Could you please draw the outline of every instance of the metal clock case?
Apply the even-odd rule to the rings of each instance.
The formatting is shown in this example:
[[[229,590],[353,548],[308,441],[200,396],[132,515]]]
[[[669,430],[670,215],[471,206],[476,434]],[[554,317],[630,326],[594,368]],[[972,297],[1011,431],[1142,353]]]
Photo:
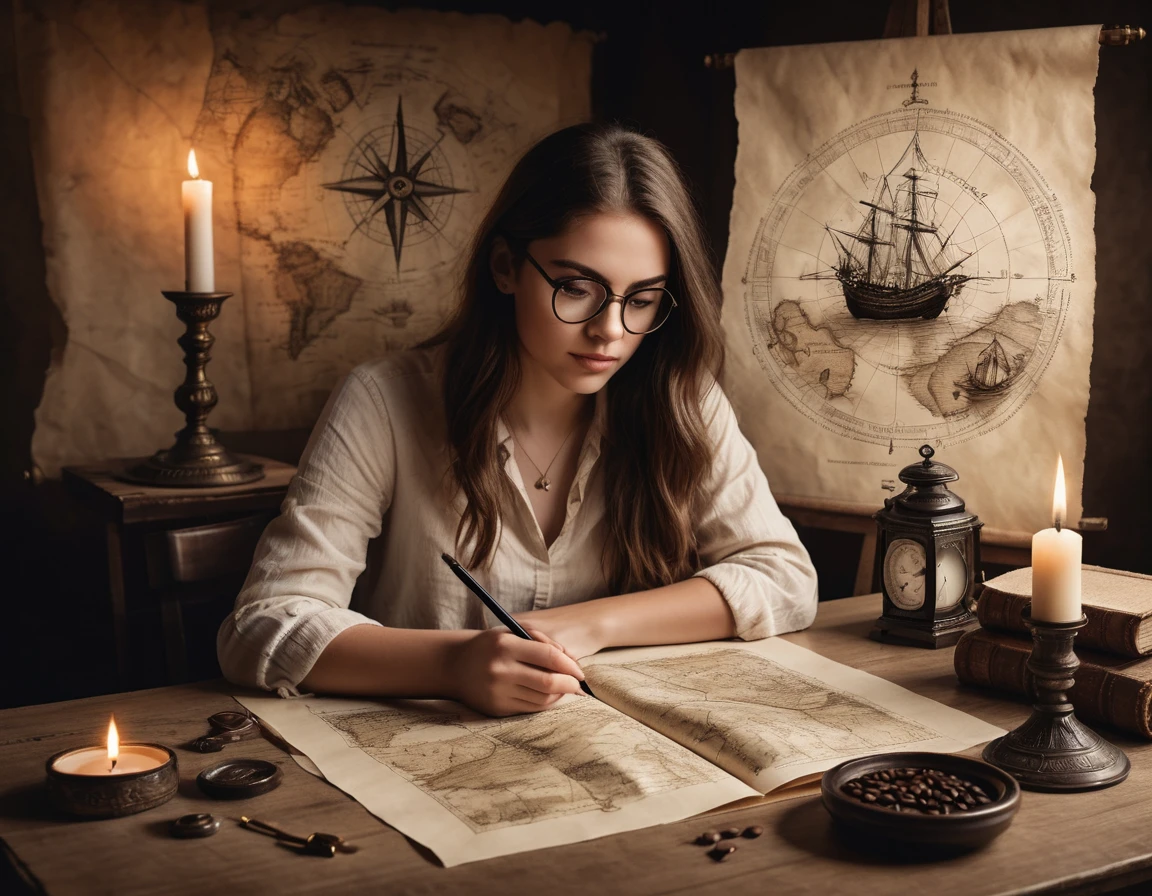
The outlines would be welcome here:
[[[898,476],[907,486],[900,495],[885,500],[884,508],[873,515],[878,527],[876,566],[880,573],[884,609],[869,635],[873,640],[933,648],[954,645],[964,632],[977,625],[973,611],[979,556],[979,529],[983,526],[976,515],[966,512],[964,501],[946,486],[960,477],[953,468],[932,460],[935,451],[927,444],[918,449],[923,461],[904,468]]]

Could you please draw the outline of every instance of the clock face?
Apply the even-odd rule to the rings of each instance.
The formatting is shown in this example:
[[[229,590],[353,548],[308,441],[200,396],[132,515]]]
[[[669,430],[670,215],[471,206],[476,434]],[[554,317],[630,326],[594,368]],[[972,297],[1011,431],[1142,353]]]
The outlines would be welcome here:
[[[890,600],[900,608],[909,611],[920,609],[924,605],[926,582],[926,565],[924,547],[912,539],[895,539],[890,543],[885,557],[883,571],[885,590]]]
[[[910,539],[895,539],[888,547],[883,570],[885,589],[891,601],[900,608],[909,611],[917,610],[924,606],[927,577],[925,553],[922,544]],[[940,612],[953,609],[963,597],[967,588],[967,564],[961,551],[954,546],[948,546],[937,555],[935,609]]]
[[[963,597],[967,589],[968,575],[967,565],[963,555],[956,546],[950,546],[938,552],[936,575],[937,590],[936,599],[936,610],[947,610],[955,607]]]

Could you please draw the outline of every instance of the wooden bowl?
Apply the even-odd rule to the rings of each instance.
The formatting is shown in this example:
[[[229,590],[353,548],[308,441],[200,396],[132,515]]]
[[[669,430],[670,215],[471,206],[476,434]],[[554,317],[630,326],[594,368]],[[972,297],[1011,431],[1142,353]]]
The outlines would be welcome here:
[[[838,826],[873,842],[947,850],[968,850],[985,845],[1003,832],[1010,824],[1019,807],[1021,797],[1018,782],[1007,773],[985,762],[962,756],[938,753],[892,752],[847,761],[824,773],[821,786],[822,801]],[[963,778],[980,786],[992,800],[987,804],[947,815],[928,815],[917,812],[897,812],[860,801],[842,792],[840,787],[850,780],[874,772],[904,768],[933,769]]]

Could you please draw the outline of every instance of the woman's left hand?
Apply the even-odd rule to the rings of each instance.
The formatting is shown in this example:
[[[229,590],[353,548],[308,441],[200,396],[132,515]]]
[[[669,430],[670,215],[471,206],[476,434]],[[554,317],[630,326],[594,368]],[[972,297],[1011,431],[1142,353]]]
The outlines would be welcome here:
[[[555,607],[515,614],[516,620],[523,625],[544,634],[567,653],[574,661],[589,656],[608,646],[605,641],[595,600],[584,603]]]

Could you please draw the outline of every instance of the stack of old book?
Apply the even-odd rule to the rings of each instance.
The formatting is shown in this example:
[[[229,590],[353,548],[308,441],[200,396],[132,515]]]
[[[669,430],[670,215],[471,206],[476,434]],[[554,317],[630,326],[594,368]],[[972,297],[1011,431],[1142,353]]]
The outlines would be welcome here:
[[[1081,664],[1070,695],[1078,717],[1088,722],[1103,722],[1152,740],[1152,576],[1084,565],[1082,581],[1082,600],[1087,623],[1075,639],[1075,652]],[[956,673],[961,682],[991,688],[1027,698],[1034,698],[1032,678],[1026,667],[1033,643],[1022,617],[1022,610],[1030,604],[1032,584],[1031,568],[1018,569],[988,581],[978,601],[977,616],[982,627],[964,635],[957,645],[954,660]]]

